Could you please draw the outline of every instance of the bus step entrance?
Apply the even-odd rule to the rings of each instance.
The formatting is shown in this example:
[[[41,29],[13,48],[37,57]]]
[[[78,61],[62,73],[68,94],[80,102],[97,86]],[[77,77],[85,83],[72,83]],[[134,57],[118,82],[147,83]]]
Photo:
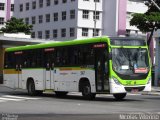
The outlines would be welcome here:
[[[53,93],[55,91],[52,89],[46,89],[42,92],[47,93]]]

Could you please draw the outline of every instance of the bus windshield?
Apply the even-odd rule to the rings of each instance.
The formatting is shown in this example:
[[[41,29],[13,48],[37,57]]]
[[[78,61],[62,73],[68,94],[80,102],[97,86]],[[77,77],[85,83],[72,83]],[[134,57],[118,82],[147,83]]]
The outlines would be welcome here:
[[[148,73],[149,69],[149,62],[148,53],[146,48],[114,48],[113,47],[112,52],[113,69],[116,73],[126,75],[141,74],[145,74]]]

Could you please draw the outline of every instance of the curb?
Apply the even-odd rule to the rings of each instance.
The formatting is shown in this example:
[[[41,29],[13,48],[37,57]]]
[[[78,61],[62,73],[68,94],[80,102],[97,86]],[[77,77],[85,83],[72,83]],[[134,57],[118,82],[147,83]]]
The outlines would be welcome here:
[[[149,92],[147,93],[141,93],[141,95],[149,95],[156,96],[160,96],[160,92]]]

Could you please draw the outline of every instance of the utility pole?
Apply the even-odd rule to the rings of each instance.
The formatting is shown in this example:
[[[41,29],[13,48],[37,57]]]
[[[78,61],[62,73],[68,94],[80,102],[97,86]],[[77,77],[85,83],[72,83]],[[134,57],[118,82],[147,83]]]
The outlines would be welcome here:
[[[97,1],[95,0],[95,4],[94,17],[94,31],[93,38],[95,36],[96,32],[96,26],[97,20],[96,19],[97,7]]]

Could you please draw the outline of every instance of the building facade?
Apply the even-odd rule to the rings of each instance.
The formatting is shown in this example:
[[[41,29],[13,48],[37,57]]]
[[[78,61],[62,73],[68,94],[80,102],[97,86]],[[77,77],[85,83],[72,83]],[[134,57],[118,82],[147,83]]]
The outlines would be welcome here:
[[[131,14],[136,12],[137,13],[141,13],[146,12],[147,8],[141,0],[24,0],[15,0],[15,9],[14,16],[18,18],[23,18],[24,22],[28,24],[33,24],[32,38],[39,38],[55,40],[66,40],[83,38],[97,36],[106,35],[113,36],[129,34],[133,32],[137,34],[139,33],[138,29],[129,25],[129,21],[131,18]]]
[[[11,17],[12,15],[13,17],[14,7],[14,0],[0,0],[0,28],[3,27],[4,27],[6,21],[10,19]]]

